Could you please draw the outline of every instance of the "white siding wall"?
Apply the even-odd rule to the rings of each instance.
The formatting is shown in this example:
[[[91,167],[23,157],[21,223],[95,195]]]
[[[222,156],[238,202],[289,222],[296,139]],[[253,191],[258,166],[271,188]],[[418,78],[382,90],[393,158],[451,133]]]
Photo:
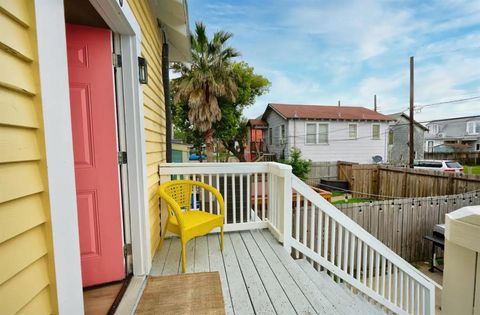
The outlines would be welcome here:
[[[292,147],[295,140],[296,147],[300,149],[302,153],[302,157],[314,161],[330,161],[341,160],[362,163],[372,163],[372,157],[379,154],[385,161],[387,153],[386,144],[386,138],[388,135],[388,122],[362,122],[340,121],[311,121],[299,120],[295,122],[296,136],[294,136],[294,122],[290,121],[288,134],[290,134],[289,143]],[[328,144],[305,144],[306,130],[306,123],[327,123],[329,127]],[[357,140],[349,140],[349,124],[357,124]],[[372,124],[380,124],[380,139],[376,140],[372,139]]]

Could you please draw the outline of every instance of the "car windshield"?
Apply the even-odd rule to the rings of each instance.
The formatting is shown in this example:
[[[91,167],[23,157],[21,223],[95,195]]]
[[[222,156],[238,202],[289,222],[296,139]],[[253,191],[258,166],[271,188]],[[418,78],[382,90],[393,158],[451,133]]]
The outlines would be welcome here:
[[[447,162],[445,163],[447,167],[452,168],[462,168],[462,165],[460,163],[456,162]]]

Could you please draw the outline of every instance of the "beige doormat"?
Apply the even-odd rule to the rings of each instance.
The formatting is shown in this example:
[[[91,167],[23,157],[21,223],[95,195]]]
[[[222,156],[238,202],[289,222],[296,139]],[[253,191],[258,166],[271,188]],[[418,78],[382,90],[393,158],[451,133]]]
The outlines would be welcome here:
[[[221,284],[220,277],[218,272],[206,272],[202,273],[192,273],[158,277],[150,277],[148,281],[136,311],[137,314],[225,314],[225,310]]]

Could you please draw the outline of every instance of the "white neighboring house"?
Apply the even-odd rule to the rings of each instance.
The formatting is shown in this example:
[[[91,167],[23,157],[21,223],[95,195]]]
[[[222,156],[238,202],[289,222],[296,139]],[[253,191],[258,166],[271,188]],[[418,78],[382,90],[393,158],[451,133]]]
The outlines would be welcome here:
[[[381,156],[384,162],[387,156],[387,139],[389,123],[392,119],[388,116],[363,107],[277,104],[269,104],[261,118],[268,123],[268,130],[265,141],[269,152],[276,154],[277,159],[288,158],[292,148],[297,147],[302,153],[302,157],[314,161],[336,161],[341,160],[362,163],[373,163],[373,156]]]

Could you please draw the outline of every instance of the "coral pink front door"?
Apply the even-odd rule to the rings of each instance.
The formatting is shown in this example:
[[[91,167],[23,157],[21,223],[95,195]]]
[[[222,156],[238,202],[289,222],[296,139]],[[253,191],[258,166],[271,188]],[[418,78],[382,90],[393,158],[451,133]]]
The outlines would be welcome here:
[[[115,109],[112,64],[111,30],[74,25],[67,25],[66,30],[71,112],[73,140],[79,229],[83,285],[87,286],[119,280],[125,277],[124,265],[118,167],[117,154]]]

